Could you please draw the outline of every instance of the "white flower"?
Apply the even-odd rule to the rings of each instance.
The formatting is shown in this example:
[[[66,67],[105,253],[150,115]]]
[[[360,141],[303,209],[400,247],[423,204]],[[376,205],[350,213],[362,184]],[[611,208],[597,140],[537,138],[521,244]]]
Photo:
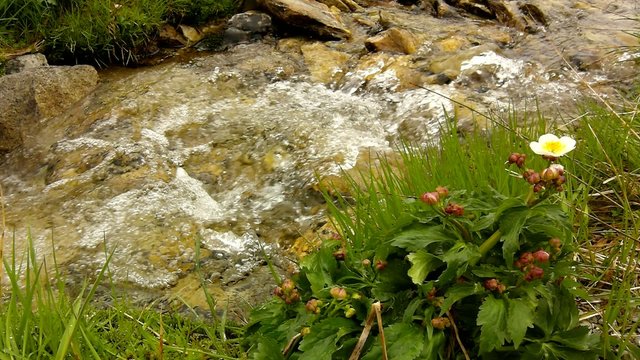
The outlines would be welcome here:
[[[530,147],[533,152],[539,155],[554,157],[560,157],[566,154],[575,148],[576,142],[575,140],[567,136],[559,138],[555,135],[551,134],[545,134],[540,137],[538,141],[534,141],[530,143]]]

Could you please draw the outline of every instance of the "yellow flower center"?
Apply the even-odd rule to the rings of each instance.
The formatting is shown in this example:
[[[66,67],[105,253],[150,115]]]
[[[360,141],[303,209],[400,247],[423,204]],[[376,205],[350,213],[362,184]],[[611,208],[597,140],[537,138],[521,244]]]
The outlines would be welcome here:
[[[562,142],[558,140],[559,141],[550,141],[543,144],[543,149],[546,151],[553,153],[557,153],[562,152],[565,146]]]

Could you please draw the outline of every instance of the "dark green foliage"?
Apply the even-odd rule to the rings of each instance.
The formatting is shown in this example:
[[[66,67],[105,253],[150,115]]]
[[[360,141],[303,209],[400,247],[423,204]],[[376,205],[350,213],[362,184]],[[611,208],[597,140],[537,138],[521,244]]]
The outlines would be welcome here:
[[[128,64],[135,63],[142,57],[152,53],[155,39],[161,26],[167,22],[198,24],[234,13],[238,7],[237,0],[30,0],[0,0],[0,49],[17,49],[29,46],[43,48],[51,63],[59,62],[105,64],[113,63]]]
[[[466,145],[454,144],[445,134],[443,149],[436,152],[405,147],[403,167],[393,169],[387,161],[361,188],[354,181],[351,190],[354,199],[339,197],[331,214],[344,239],[325,241],[319,251],[303,260],[299,274],[292,277],[301,300],[285,302],[277,298],[255,312],[245,340],[247,344],[264,343],[249,348],[255,359],[267,358],[267,351],[281,350],[299,333],[303,341],[291,347],[291,359],[321,358],[326,359],[347,359],[353,350],[374,303],[380,301],[387,351],[390,359],[459,359],[465,350],[471,358],[511,358],[596,359],[601,350],[599,337],[578,324],[575,296],[577,283],[569,279],[577,274],[572,259],[571,226],[553,187],[534,195],[529,184],[505,171],[504,161],[512,148],[526,153],[523,140],[501,138],[505,134],[498,132],[488,140],[493,146],[474,144],[480,137],[473,136]],[[362,359],[379,359],[383,356],[380,335],[375,325],[362,351]],[[467,189],[441,194],[436,204],[419,200],[423,192],[433,191],[436,185],[450,185],[458,182]],[[439,180],[448,175],[448,182],[424,186],[431,174]],[[447,204],[457,204],[465,210],[463,214],[447,209]],[[461,171],[455,174],[441,175],[454,169]],[[536,167],[545,162],[529,161]],[[551,238],[560,238],[561,246],[554,242]]]

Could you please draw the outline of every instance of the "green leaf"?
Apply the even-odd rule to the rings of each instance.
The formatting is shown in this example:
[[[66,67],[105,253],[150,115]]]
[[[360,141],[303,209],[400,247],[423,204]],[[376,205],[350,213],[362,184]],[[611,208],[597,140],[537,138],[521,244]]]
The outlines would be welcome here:
[[[354,322],[348,319],[340,317],[332,317],[324,320],[312,326],[309,333],[304,337],[299,346],[303,353],[299,358],[301,360],[330,360],[333,352],[337,350],[337,343],[340,338],[359,329]]]
[[[439,330],[433,332],[432,336],[427,336],[422,354],[422,358],[426,360],[434,360],[445,359],[445,349],[447,342],[447,338],[444,332]]]
[[[445,294],[445,298],[441,307],[440,315],[442,316],[444,314],[450,309],[453,304],[462,299],[469,296],[477,294],[483,293],[485,290],[483,286],[477,283],[463,283],[461,284],[456,284],[452,286],[447,290]]]
[[[600,340],[598,336],[590,334],[588,327],[580,326],[567,331],[554,334],[551,338],[551,340],[570,348],[583,351],[589,351],[597,348]]]
[[[459,242],[441,256],[443,261],[447,263],[447,267],[437,280],[441,284],[445,284],[454,279],[461,276],[466,272],[469,262],[479,259],[481,256],[476,245]]]
[[[259,340],[257,348],[255,352],[253,352],[252,357],[253,360],[284,360],[284,357],[281,352],[282,350],[279,346],[277,342],[270,338],[264,337]]]
[[[384,331],[388,354],[389,359],[398,360],[412,360],[418,358],[422,352],[424,347],[424,334],[423,329],[414,325],[400,322],[385,328]],[[380,341],[377,336],[371,350],[361,360],[377,360],[382,358],[381,351]]]
[[[514,344],[515,350],[519,347],[525,336],[528,328],[532,327],[534,318],[533,309],[534,307],[532,303],[523,299],[508,299],[507,301],[509,305],[507,322],[509,334]]]
[[[520,248],[520,235],[526,222],[529,209],[526,207],[520,207],[511,209],[500,218],[500,229],[502,233],[502,240],[504,241],[503,248],[503,255],[507,264],[512,264],[515,252]]]
[[[336,271],[338,265],[336,260],[333,255],[333,252],[335,248],[335,242],[327,242],[317,252],[306,257],[301,264],[302,274],[304,274],[309,282],[311,288],[314,293],[320,292],[324,288],[333,284],[332,274]]]
[[[456,240],[455,235],[443,227],[443,225],[437,225],[433,226],[413,226],[401,232],[390,240],[391,245],[411,251],[416,251],[425,249],[430,245],[434,243],[448,242],[452,242]]]
[[[425,280],[429,273],[441,266],[443,263],[438,257],[429,253],[424,250],[419,250],[418,252],[412,253],[407,256],[412,265],[408,272],[408,274],[411,278],[414,284],[421,284]]]
[[[480,339],[480,353],[487,353],[503,345],[508,338],[507,327],[507,315],[508,311],[505,299],[496,299],[491,295],[488,296],[480,307],[477,319],[477,325],[481,326]]]
[[[483,230],[488,228],[495,223],[496,219],[497,218],[495,213],[490,213],[486,215],[481,217],[480,217],[470,229],[470,231],[475,232]]]

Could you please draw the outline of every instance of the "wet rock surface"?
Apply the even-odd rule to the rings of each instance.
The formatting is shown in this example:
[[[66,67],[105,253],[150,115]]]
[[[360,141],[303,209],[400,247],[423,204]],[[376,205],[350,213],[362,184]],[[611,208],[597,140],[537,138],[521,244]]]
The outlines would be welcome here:
[[[515,105],[522,112],[539,110],[529,106],[537,101],[543,113],[570,117],[575,101],[594,89],[614,102],[617,91],[626,89],[637,72],[635,52],[608,52],[611,47],[634,45],[638,40],[618,30],[631,26],[618,19],[633,12],[633,6],[618,0],[616,11],[602,12],[598,1],[567,4],[563,1],[515,2],[432,1],[422,5],[360,3],[348,12],[314,4],[327,16],[342,20],[338,40],[325,41],[306,36],[282,37],[282,33],[231,43],[225,52],[192,52],[157,66],[133,69],[112,69],[101,72],[99,86],[87,96],[76,99],[74,105],[29,128],[29,136],[0,159],[0,183],[3,188],[7,222],[20,247],[25,244],[29,228],[40,255],[50,256],[53,237],[58,262],[75,278],[92,277],[105,262],[104,246],[115,251],[110,267],[116,283],[143,299],[178,296],[204,307],[195,263],[199,256],[207,289],[239,311],[247,304],[267,297],[271,289],[264,253],[285,273],[290,265],[286,251],[301,236],[324,236],[316,231],[325,220],[317,178],[339,178],[340,169],[364,168],[374,154],[388,152],[401,137],[421,144],[434,140],[447,115],[455,114],[463,128],[490,127],[490,118],[477,114],[503,114]],[[391,41],[397,48],[372,48],[366,41],[386,33],[410,34],[411,42]],[[228,28],[249,32],[249,25],[236,18]],[[537,31],[529,31],[517,21],[532,21]],[[253,13],[261,24],[265,14]],[[594,30],[594,22],[609,30]],[[268,28],[255,25],[257,34]],[[7,105],[14,112],[20,107]]]

